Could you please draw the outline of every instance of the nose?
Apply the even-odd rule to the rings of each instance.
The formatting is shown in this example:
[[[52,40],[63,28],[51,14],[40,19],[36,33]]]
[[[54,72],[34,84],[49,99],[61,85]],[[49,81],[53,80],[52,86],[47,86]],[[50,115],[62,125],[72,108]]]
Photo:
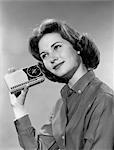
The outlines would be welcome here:
[[[58,57],[54,56],[50,58],[50,60],[51,64],[54,64],[58,59]]]
[[[51,64],[55,63],[58,59],[58,55],[54,53],[51,53],[50,56],[50,60]]]

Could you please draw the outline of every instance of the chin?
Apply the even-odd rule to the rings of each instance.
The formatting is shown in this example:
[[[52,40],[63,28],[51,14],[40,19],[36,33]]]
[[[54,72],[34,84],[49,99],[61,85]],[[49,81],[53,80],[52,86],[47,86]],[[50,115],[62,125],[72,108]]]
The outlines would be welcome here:
[[[73,68],[69,71],[68,71],[61,76],[63,78],[64,78],[69,81],[73,76],[75,73],[77,69],[75,66],[74,68]]]
[[[59,77],[61,77],[65,76],[68,72],[69,71],[65,71],[63,72],[62,70],[61,72],[55,73],[54,74]]]

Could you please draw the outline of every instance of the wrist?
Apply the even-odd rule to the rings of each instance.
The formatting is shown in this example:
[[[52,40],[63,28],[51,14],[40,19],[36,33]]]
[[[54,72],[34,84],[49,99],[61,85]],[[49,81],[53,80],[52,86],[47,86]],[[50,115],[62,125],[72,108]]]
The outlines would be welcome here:
[[[18,107],[20,106],[16,107],[17,106],[13,107],[13,109],[15,120],[19,119],[28,114],[23,105],[22,106]]]

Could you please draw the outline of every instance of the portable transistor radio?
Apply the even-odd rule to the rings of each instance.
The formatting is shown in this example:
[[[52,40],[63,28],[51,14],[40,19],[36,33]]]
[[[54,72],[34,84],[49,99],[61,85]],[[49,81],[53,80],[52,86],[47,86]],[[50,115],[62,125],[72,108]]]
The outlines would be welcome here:
[[[11,73],[6,74],[4,77],[6,83],[10,92],[10,93],[14,93],[22,90],[27,85],[29,87],[33,86],[34,85],[38,84],[44,81],[45,79],[44,75],[38,65],[35,65],[25,68],[20,69],[15,71]]]

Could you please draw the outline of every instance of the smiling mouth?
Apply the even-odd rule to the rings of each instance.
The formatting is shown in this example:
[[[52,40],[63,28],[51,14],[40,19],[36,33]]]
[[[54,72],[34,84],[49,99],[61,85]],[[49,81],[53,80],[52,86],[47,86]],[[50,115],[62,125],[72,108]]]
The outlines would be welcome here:
[[[56,70],[60,68],[64,62],[62,62],[58,64],[53,67],[54,70]]]

